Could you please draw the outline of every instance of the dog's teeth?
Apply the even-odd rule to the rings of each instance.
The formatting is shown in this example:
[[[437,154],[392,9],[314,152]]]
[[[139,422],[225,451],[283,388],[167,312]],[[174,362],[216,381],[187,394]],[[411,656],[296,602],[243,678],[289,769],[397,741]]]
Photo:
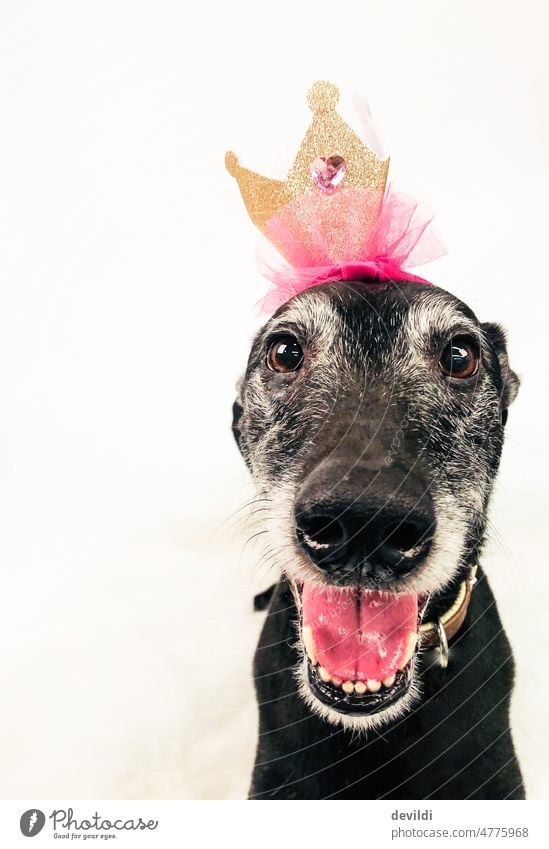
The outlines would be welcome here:
[[[357,681],[354,686],[355,691],[358,695],[362,695],[367,691],[367,687],[365,683],[361,681]]]
[[[416,646],[417,640],[417,633],[412,631],[409,635],[406,650],[403,658],[400,664],[399,669],[401,671],[403,670],[411,659],[413,655]]]
[[[342,679],[338,677],[334,676],[332,676],[332,684],[337,687],[341,686],[342,682]]]
[[[377,692],[381,687],[381,682],[377,680],[369,679],[368,678],[367,684],[368,690],[371,692]]]
[[[354,692],[354,686],[353,682],[349,681],[345,681],[342,685],[342,688],[345,693],[350,694]]]
[[[312,626],[304,626],[302,629],[302,639],[307,653],[313,665],[317,665],[317,659],[313,635]]]
[[[383,685],[388,688],[392,687],[395,681],[396,675],[394,674],[383,680]]]
[[[331,681],[331,676],[327,669],[319,665],[318,669],[318,673],[322,681],[326,683],[330,683]]]

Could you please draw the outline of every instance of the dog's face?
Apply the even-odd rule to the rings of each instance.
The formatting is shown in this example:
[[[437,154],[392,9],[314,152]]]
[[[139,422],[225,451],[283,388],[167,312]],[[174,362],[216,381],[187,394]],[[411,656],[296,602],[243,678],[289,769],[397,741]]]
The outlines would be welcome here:
[[[303,697],[322,717],[356,727],[371,727],[399,714],[411,704],[418,690],[416,656],[422,610],[429,595],[442,590],[466,565],[475,562],[484,535],[487,504],[500,458],[507,408],[517,392],[518,380],[508,367],[503,333],[496,325],[480,324],[468,307],[442,289],[413,283],[388,286],[337,283],[313,287],[288,302],[269,320],[255,339],[234,412],[234,435],[256,483],[265,521],[267,546],[272,558],[294,584],[299,615],[298,634],[303,653],[296,671]]]

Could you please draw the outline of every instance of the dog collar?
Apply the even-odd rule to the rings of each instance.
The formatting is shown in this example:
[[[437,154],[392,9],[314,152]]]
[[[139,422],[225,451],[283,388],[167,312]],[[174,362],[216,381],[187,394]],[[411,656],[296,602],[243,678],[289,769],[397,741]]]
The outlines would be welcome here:
[[[446,668],[448,664],[448,643],[458,632],[463,625],[471,598],[472,591],[477,581],[477,564],[469,568],[467,577],[460,584],[457,595],[450,607],[434,621],[428,621],[420,625],[420,636],[422,648],[439,648],[440,654],[439,663],[442,668]]]

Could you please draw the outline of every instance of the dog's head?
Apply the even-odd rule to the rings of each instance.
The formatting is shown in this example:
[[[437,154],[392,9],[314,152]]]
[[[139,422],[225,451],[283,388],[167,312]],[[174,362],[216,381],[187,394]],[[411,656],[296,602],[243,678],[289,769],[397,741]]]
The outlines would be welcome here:
[[[480,324],[468,306],[439,288],[410,283],[393,286],[336,283],[313,287],[289,301],[269,320],[256,337],[234,409],[234,434],[261,496],[269,551],[296,588],[302,660],[296,669],[302,693],[312,708],[328,719],[357,727],[371,727],[395,716],[412,703],[417,687],[416,655],[422,610],[429,595],[443,590],[466,566],[475,562],[484,536],[487,505],[500,457],[507,411],[519,384],[507,361],[504,336],[497,324]]]

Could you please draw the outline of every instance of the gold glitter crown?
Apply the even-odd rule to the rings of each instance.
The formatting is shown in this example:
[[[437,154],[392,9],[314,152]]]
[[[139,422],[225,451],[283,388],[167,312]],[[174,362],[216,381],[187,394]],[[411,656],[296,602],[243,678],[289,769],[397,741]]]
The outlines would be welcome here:
[[[383,196],[387,179],[389,159],[381,160],[335,112],[340,93],[334,84],[320,80],[311,87],[307,99],[313,117],[294,162],[285,181],[270,179],[240,166],[236,155],[231,151],[227,152],[225,159],[227,170],[237,180],[243,200],[253,223],[260,229],[289,202],[315,188],[310,167],[320,158],[342,159],[346,165],[344,179],[346,187],[368,189]]]

